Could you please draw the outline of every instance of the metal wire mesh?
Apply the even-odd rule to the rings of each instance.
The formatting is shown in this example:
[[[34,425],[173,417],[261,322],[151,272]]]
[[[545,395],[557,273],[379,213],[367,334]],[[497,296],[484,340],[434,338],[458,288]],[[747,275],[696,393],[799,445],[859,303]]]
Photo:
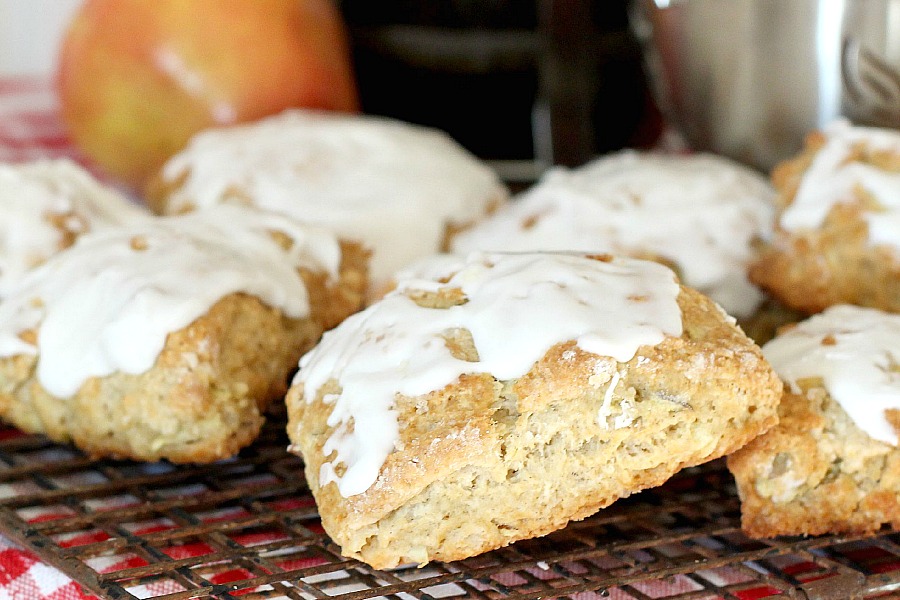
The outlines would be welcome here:
[[[519,600],[562,597],[582,600],[712,599],[801,598],[817,599],[885,596],[900,588],[900,534],[889,532],[873,537],[834,536],[753,541],[739,531],[739,505],[730,476],[720,461],[682,473],[662,487],[638,494],[562,531],[459,562],[380,571],[343,557],[321,529],[315,506],[302,477],[302,461],[287,453],[282,420],[275,418],[258,441],[235,459],[205,466],[178,466],[89,459],[75,450],[11,430],[0,430],[0,530],[103,598],[286,598],[291,599],[344,598]]]

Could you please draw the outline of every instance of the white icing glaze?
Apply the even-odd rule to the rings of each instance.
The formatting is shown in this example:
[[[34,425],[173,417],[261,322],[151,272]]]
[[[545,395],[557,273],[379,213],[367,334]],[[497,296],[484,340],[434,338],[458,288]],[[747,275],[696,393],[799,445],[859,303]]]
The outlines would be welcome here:
[[[900,409],[900,372],[898,360],[900,356],[900,315],[888,314],[874,309],[843,305],[838,305],[810,318],[764,345],[763,353],[780,377],[798,393],[797,380],[816,377],[821,378],[827,391],[843,408],[859,427],[871,437],[898,446],[897,435],[884,416],[887,408]]]
[[[506,198],[506,189],[494,172],[441,132],[382,118],[321,113],[295,110],[252,124],[204,132],[194,137],[187,148],[169,161],[163,171],[164,178],[172,182],[189,173],[181,186],[172,195],[166,210],[179,213],[192,205],[203,208],[224,201],[235,188],[260,206],[328,227],[345,238],[361,241],[374,250],[370,272],[375,282],[387,281],[396,269],[440,249],[447,223],[465,224],[481,217],[490,203]]]
[[[452,249],[463,253],[474,250],[523,251],[568,250],[661,256],[675,263],[687,284],[704,292],[737,317],[750,316],[764,297],[746,278],[746,268],[752,257],[751,240],[769,235],[773,218],[774,191],[762,175],[725,159],[708,155],[679,156],[626,151],[603,157],[574,170],[556,169],[547,173],[539,183],[485,221],[455,237]]]
[[[147,214],[114,190],[100,184],[81,168],[67,159],[19,164],[0,164],[0,298],[4,298],[26,271],[41,263],[61,249],[64,237],[82,235],[85,231],[120,225],[143,217]]]
[[[121,372],[139,374],[150,368],[163,348],[167,334],[183,328],[208,311],[216,301],[231,293],[245,291],[295,319],[306,315],[309,309],[306,289],[295,269],[302,265],[336,274],[340,259],[340,248],[332,233],[302,225],[285,216],[232,205],[189,215],[141,220],[124,227],[93,232],[81,236],[73,246],[26,274],[0,306],[0,356],[38,354],[37,376],[42,386],[55,396],[68,397],[76,393],[87,378]],[[281,232],[295,242],[289,250],[284,250],[269,233]],[[19,333],[39,326],[36,347],[20,338]]]
[[[868,211],[863,214],[869,228],[869,241],[873,244],[884,244],[900,249],[900,172],[888,172],[858,161],[849,160],[854,148],[862,144],[873,150],[900,153],[900,132],[886,129],[855,127],[844,119],[833,123],[824,129],[825,145],[818,150],[811,164],[803,175],[793,202],[783,212],[779,221],[781,227],[788,231],[817,228],[822,225],[828,213],[838,203],[856,203],[855,189],[861,188],[873,196],[883,209],[876,212]]]
[[[450,277],[446,283],[418,278],[400,280],[398,289],[364,311],[353,316],[324,336],[322,342],[302,359],[295,383],[303,383],[305,400],[311,401],[326,382],[336,379],[342,392],[325,400],[334,404],[328,422],[335,430],[323,448],[326,457],[335,453],[321,468],[320,485],[335,482],[344,497],[364,492],[376,481],[379,470],[399,439],[399,427],[393,408],[395,395],[417,396],[441,389],[465,373],[489,373],[501,381],[521,376],[555,344],[574,339],[582,350],[624,362],[630,360],[641,345],[656,345],[667,335],[681,335],[681,313],[676,300],[679,290],[673,272],[658,263],[622,258],[603,263],[572,254],[474,254],[466,258],[444,256],[409,272]],[[434,291],[460,289],[468,301],[446,309],[421,308],[404,293],[413,290]],[[458,327],[470,331],[480,360],[469,362],[452,357],[441,334]],[[339,477],[334,468],[342,462],[347,470]]]

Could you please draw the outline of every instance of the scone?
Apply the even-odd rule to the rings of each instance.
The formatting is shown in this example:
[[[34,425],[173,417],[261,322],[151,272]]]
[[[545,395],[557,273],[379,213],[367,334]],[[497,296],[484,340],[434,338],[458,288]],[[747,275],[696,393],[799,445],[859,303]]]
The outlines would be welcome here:
[[[147,193],[151,204],[160,213],[175,214],[229,202],[253,204],[329,228],[345,239],[355,240],[372,249],[371,276],[376,283],[387,282],[395,270],[443,248],[448,231],[477,220],[507,197],[507,190],[494,172],[442,132],[384,118],[293,110],[254,123],[207,131],[194,136],[187,148],[169,160]]]
[[[663,260],[679,272],[684,283],[710,296],[730,314],[743,320],[754,314],[763,302],[764,294],[748,281],[746,272],[755,255],[753,243],[770,235],[774,208],[774,191],[762,175],[727,159],[706,154],[676,155],[623,151],[597,159],[577,169],[553,168],[536,184],[491,217],[454,236],[450,249],[462,253],[476,250],[499,251],[561,251],[606,252]]]
[[[466,260],[443,256],[432,279],[406,279],[390,294],[325,335],[319,345],[304,357],[287,399],[292,450],[301,453],[325,529],[346,554],[381,569],[408,563],[457,560],[564,527],[569,521],[582,519],[619,498],[659,484],[680,469],[730,453],[773,425],[782,386],[756,347],[710,299],[691,289],[680,287],[670,269],[655,262],[606,256],[528,253],[472,255]]]
[[[300,224],[287,217],[242,207],[220,207],[193,215],[147,219],[127,226],[85,234],[73,246],[26,274],[0,305],[0,418],[28,432],[43,433],[56,441],[73,443],[91,455],[148,460],[166,459],[177,462],[208,462],[233,455],[257,436],[268,402],[283,395],[301,353],[316,343],[322,332],[359,308],[364,293],[366,257],[358,246],[340,243],[330,232]]]
[[[24,273],[74,242],[77,237],[89,231],[121,225],[149,215],[112,188],[100,183],[82,168],[67,160],[48,160],[19,164],[0,164],[0,299],[4,298]]]
[[[900,229],[897,225],[900,212],[900,133],[893,130],[854,127],[845,121],[840,121],[808,137],[805,150],[797,157],[778,166],[771,176],[778,191],[778,211],[775,235],[750,270],[751,279],[787,306],[811,314],[832,305],[844,303],[873,307],[892,312],[900,312]]]
[[[728,458],[728,465],[736,480],[741,499],[742,527],[750,536],[805,535],[844,532],[875,532],[884,524],[900,527],[900,451],[897,444],[900,427],[900,370],[896,359],[900,341],[900,316],[868,308],[838,305],[797,325],[764,346],[763,353],[785,382],[786,388],[779,410],[780,424]]]

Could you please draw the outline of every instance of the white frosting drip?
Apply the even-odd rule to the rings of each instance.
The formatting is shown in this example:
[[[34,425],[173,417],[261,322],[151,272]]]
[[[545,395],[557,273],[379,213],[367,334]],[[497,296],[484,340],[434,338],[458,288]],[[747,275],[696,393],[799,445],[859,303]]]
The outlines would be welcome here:
[[[57,397],[70,397],[91,376],[105,376],[119,371],[138,375],[151,367],[164,346],[167,335],[185,327],[204,314],[221,298],[236,291],[251,294],[293,318],[304,317],[309,311],[307,291],[295,269],[302,265],[336,274],[340,259],[340,247],[331,232],[304,226],[285,216],[234,206],[183,216],[141,220],[126,227],[87,233],[69,249],[27,273],[0,306],[0,356],[38,354],[37,377],[43,387]],[[269,233],[281,232],[295,241],[290,250],[283,250]],[[19,333],[39,327],[36,347],[20,338]]]
[[[68,160],[55,160],[14,165],[0,163],[0,298],[5,297],[23,274],[59,251],[66,235],[78,236],[88,231],[123,224],[143,217],[147,214],[115,191],[100,184],[81,168]]]
[[[248,125],[207,131],[194,137],[187,148],[167,162],[162,175],[171,182],[189,172],[186,180],[173,195],[166,210],[177,213],[192,205],[206,207],[222,202],[236,188],[260,206],[325,226],[346,238],[361,241],[374,250],[370,272],[376,283],[388,280],[393,271],[440,249],[447,223],[468,223],[482,216],[490,202],[504,199],[507,191],[494,172],[441,132],[381,118],[320,113],[295,110]]]
[[[822,378],[826,389],[860,428],[873,438],[896,446],[899,442],[896,433],[885,418],[885,409],[900,409],[900,315],[887,314],[877,310],[846,305],[838,305],[812,317],[763,346],[763,353],[778,374],[796,392],[800,392],[796,381],[806,378]]]
[[[836,204],[857,202],[856,189],[863,189],[881,205],[883,210],[865,212],[864,217],[868,225],[870,243],[887,245],[900,249],[900,172],[888,172],[858,161],[850,160],[854,148],[862,144],[873,150],[900,153],[900,131],[885,129],[854,127],[844,119],[833,123],[822,131],[827,140],[803,175],[793,201],[780,216],[780,226],[788,231],[819,228],[830,211]]]
[[[465,253],[474,250],[522,251],[567,250],[624,254],[654,254],[675,262],[686,283],[708,294],[730,313],[740,317],[750,316],[764,297],[746,278],[746,268],[752,257],[751,240],[769,235],[773,218],[774,191],[763,176],[725,159],[708,155],[678,156],[623,151],[597,160],[575,170],[553,169],[540,182],[489,219],[455,237],[452,250]]]
[[[451,276],[447,283],[418,279],[401,280],[396,291],[326,334],[319,345],[303,357],[295,383],[303,383],[306,401],[311,401],[326,382],[335,379],[343,391],[325,400],[334,404],[327,423],[336,429],[323,448],[325,456],[333,455],[320,471],[320,486],[334,481],[344,497],[362,493],[376,481],[380,468],[399,440],[399,427],[393,407],[396,394],[414,397],[441,389],[466,373],[489,373],[501,381],[523,376],[553,345],[573,339],[585,351],[624,362],[630,360],[641,345],[656,345],[668,335],[679,336],[682,328],[676,279],[670,269],[652,262],[621,258],[607,263],[569,254],[474,254],[466,259],[441,257],[436,268],[427,261],[418,272]],[[468,301],[446,309],[422,308],[410,299],[404,290],[461,290]],[[449,351],[441,334],[459,328],[470,331],[480,359],[474,363],[456,359]],[[347,468],[341,476],[335,470],[340,463]]]

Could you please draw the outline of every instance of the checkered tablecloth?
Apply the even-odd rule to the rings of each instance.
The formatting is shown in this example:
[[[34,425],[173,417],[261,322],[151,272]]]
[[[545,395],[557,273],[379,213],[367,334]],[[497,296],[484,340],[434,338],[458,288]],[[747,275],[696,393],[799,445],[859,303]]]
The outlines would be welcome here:
[[[30,551],[17,545],[0,534],[0,600],[35,600],[39,599],[60,600],[78,600],[96,597],[84,592],[80,586],[57,569],[46,564]],[[22,492],[11,485],[0,485],[0,498],[13,496]],[[29,520],[36,521],[52,518],[52,513],[32,515]],[[7,437],[19,435],[15,430],[3,429],[3,435]]]
[[[0,161],[9,162],[19,162],[43,158],[58,158],[67,157],[84,163],[84,159],[70,144],[58,115],[58,104],[50,81],[42,78],[19,77],[12,79],[0,79]]]
[[[55,568],[48,565],[32,552],[0,535],[0,600],[70,600],[95,599],[94,595],[85,592],[80,585]],[[99,573],[108,573],[146,565],[146,561],[135,555],[101,555],[88,559],[87,565]],[[52,521],[72,516],[73,512],[61,504],[20,510],[18,515],[31,524]],[[72,548],[108,540],[110,535],[100,530],[54,535],[55,541],[60,548]],[[139,598],[151,598],[184,591],[175,581],[168,580],[130,587],[129,592]],[[182,544],[168,550],[169,557],[174,560],[205,555],[213,551],[209,545],[200,542]],[[176,528],[176,524],[165,518],[143,520],[140,526],[132,531],[137,537]],[[206,522],[227,521],[245,516],[243,507],[231,507],[208,511],[205,515]],[[211,584],[222,584],[253,577],[248,571],[237,568],[218,572],[208,578]],[[72,458],[75,452],[61,445],[42,452],[37,458],[50,464]],[[35,492],[25,483],[0,483],[0,499]],[[97,484],[92,471],[86,470],[68,478],[67,485],[74,487]],[[122,497],[114,497],[94,502],[96,511],[129,505]],[[0,424],[0,440],[7,442],[26,435],[16,430]],[[255,539],[241,539],[248,544],[270,541],[264,533],[250,533]]]

